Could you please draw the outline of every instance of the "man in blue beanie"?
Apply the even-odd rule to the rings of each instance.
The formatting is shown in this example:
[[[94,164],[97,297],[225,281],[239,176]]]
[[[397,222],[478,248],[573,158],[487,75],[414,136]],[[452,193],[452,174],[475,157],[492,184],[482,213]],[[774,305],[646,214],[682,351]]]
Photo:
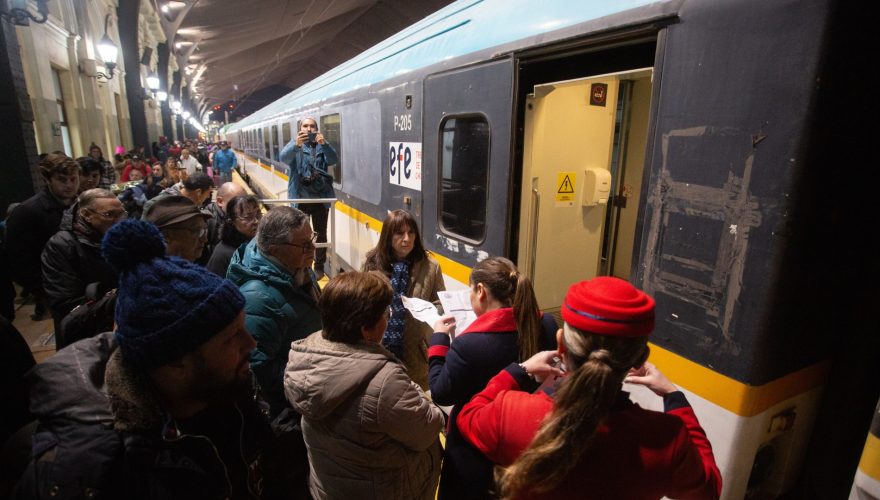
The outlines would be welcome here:
[[[30,372],[31,410],[40,423],[33,438],[33,461],[16,487],[16,498],[262,498],[266,450],[273,438],[264,407],[257,396],[249,367],[249,356],[256,343],[244,328],[244,298],[235,285],[181,258],[165,255],[165,242],[156,227],[144,221],[128,220],[117,224],[106,233],[101,252],[119,274],[115,330],[72,344]]]

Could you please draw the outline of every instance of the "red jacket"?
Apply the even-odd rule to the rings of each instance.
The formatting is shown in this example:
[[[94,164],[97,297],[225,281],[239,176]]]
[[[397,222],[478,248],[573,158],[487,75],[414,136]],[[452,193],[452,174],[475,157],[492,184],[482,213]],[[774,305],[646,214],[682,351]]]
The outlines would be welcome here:
[[[626,393],[622,392],[611,413],[597,431],[589,448],[565,480],[555,490],[542,495],[530,495],[529,498],[580,498],[656,499],[665,496],[676,498],[718,498],[721,491],[721,476],[714,459],[711,446],[692,409],[681,392],[672,393],[664,398],[665,413],[646,410],[631,402]],[[456,423],[461,434],[476,447],[497,464],[509,465],[523,452],[539,429],[542,419],[553,409],[553,399],[545,393],[530,394],[519,389],[528,379],[520,366],[513,364],[490,380],[486,388],[471,399],[458,414]]]

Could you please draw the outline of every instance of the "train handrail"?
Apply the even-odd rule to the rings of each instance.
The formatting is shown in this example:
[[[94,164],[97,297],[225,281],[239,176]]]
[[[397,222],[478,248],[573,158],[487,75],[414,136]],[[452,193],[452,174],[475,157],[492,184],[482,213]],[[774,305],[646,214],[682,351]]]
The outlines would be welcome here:
[[[328,274],[330,278],[335,277],[337,270],[337,259],[335,241],[335,209],[329,210],[328,225],[326,235],[328,241],[324,243],[315,243],[315,248],[327,248],[329,253],[330,269]],[[261,199],[260,202],[267,205],[296,204],[309,204],[326,203],[335,204],[337,198],[315,198],[295,199],[283,198]]]

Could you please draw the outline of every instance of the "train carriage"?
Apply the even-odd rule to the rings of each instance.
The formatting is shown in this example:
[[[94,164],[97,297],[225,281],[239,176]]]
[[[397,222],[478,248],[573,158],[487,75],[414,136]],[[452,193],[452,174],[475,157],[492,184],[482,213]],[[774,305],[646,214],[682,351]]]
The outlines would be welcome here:
[[[652,360],[686,391],[713,444],[725,482],[723,498],[768,498],[793,488],[806,453],[831,364],[818,331],[823,323],[810,308],[828,296],[797,267],[811,262],[799,246],[818,236],[803,233],[807,189],[802,187],[815,137],[817,86],[828,45],[832,4],[824,1],[577,1],[460,0],[223,131],[245,158],[249,175],[266,194],[285,198],[288,167],[277,160],[281,147],[292,139],[302,118],[313,115],[341,158],[332,169],[338,199],[333,237],[342,269],[359,268],[367,250],[375,245],[386,210],[403,208],[417,215],[426,246],[441,263],[448,289],[466,287],[470,266],[489,255],[507,255],[534,280],[539,305],[556,313],[570,282],[608,274],[630,280],[656,298],[658,318],[652,344]],[[654,399],[635,391],[642,405],[657,407]]]

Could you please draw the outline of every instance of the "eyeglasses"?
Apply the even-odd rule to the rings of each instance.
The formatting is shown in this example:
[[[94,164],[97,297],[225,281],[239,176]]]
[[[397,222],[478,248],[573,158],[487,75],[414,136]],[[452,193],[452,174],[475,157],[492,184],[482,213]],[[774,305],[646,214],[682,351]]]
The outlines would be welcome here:
[[[123,219],[128,217],[128,212],[124,210],[111,212],[99,212],[91,208],[85,208],[89,211],[110,220],[116,220]]]
[[[283,245],[298,247],[302,249],[303,253],[312,250],[316,248],[315,242],[316,242],[318,236],[318,232],[312,232],[310,238],[308,242],[302,244],[292,243],[283,243]]]
[[[247,224],[256,222],[260,221],[262,217],[261,213],[251,215],[247,216],[240,216],[236,217],[236,219],[242,222]]]

